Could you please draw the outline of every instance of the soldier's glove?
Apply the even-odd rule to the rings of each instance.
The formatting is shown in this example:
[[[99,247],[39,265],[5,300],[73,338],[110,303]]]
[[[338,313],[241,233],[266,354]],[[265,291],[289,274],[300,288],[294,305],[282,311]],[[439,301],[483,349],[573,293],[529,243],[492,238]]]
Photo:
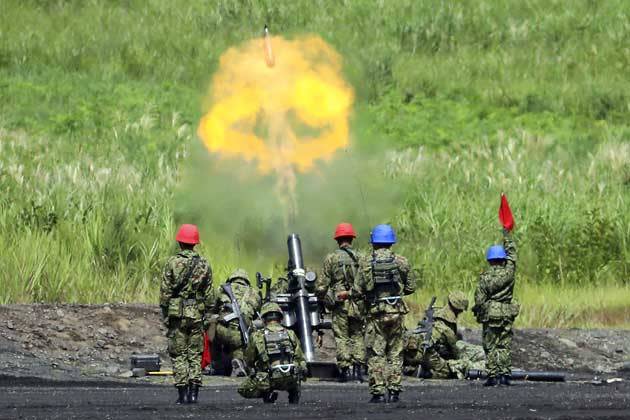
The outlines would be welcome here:
[[[319,332],[316,338],[315,343],[319,349],[320,348],[323,346],[323,333],[321,332]]]

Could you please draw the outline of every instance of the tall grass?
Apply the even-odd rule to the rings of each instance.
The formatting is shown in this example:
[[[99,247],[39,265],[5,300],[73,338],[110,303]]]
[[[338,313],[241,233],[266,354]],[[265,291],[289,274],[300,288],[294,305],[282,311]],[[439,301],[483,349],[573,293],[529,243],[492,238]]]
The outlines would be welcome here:
[[[630,224],[628,206],[630,195],[630,79],[626,78],[630,57],[630,4],[625,1],[474,1],[278,1],[220,0],[213,2],[158,1],[4,1],[0,3],[0,242],[0,302],[61,301],[156,301],[160,268],[174,248],[172,240],[176,224],[192,216],[181,213],[175,200],[181,169],[189,157],[204,94],[220,53],[230,46],[259,34],[264,24],[289,37],[312,31],[322,36],[343,54],[346,74],[357,91],[357,110],[354,121],[356,146],[367,149],[384,142],[391,151],[379,176],[411,185],[392,220],[401,235],[399,250],[425,273],[415,308],[431,293],[445,294],[448,288],[473,289],[486,246],[499,240],[496,212],[499,191],[507,191],[515,211],[519,249],[519,293],[532,310],[520,321],[527,325],[595,325],[579,314],[610,307],[622,314],[628,306],[618,296],[628,296]],[[236,265],[271,272],[286,256],[258,268],[233,245],[208,242],[201,249],[212,259],[219,279]],[[627,325],[627,321],[601,315],[602,324]],[[596,304],[582,298],[601,292]],[[205,237],[211,237],[212,226],[204,226]]]

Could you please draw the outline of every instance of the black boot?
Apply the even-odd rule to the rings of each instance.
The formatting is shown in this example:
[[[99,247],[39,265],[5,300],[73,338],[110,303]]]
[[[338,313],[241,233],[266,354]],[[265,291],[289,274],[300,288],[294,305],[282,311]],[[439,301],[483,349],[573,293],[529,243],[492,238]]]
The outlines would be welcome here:
[[[389,394],[389,398],[388,402],[391,403],[398,403],[400,400],[400,392],[398,391],[390,391]]]
[[[177,387],[178,393],[178,398],[175,403],[179,405],[184,403],[186,402],[186,398],[188,391],[188,387],[186,386],[179,386]]]
[[[263,402],[272,404],[275,403],[276,400],[278,396],[278,393],[274,391],[270,391],[263,396]]]
[[[348,366],[340,370],[338,382],[344,383],[348,381],[350,374]]]
[[[289,391],[288,400],[289,400],[289,404],[298,404],[300,399],[300,389],[294,389],[296,390]]]
[[[198,384],[191,383],[189,386],[187,403],[194,404],[198,402],[198,398],[199,386]]]
[[[385,396],[381,394],[374,394],[370,400],[369,403],[385,403],[386,401]]]
[[[498,385],[497,378],[493,376],[489,376],[486,381],[485,380],[484,386],[488,387],[491,386],[496,386]]]
[[[361,382],[361,383],[365,381],[365,379],[363,375],[363,365],[359,363],[358,363],[353,366],[354,373],[354,380]]]
[[[511,379],[510,375],[501,375],[499,378],[499,384],[501,385],[510,386],[511,384],[510,378]]]

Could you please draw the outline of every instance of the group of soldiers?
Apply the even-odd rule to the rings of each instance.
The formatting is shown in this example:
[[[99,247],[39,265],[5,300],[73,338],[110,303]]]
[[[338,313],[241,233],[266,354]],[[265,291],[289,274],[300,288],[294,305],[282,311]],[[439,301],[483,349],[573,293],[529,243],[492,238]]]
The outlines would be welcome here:
[[[503,244],[490,247],[485,255],[489,265],[480,276],[472,310],[482,327],[483,349],[462,341],[457,328],[457,317],[469,308],[466,295],[458,290],[449,293],[444,306],[437,308],[428,326],[426,317],[415,330],[407,331],[404,322],[409,309],[403,297],[415,293],[417,278],[407,259],[391,250],[397,239],[393,227],[385,224],[375,226],[370,233],[371,252],[364,255],[351,247],[357,234],[350,223],[340,223],[333,236],[339,246],[324,259],[321,274],[316,282],[315,293],[331,316],[340,381],[362,380],[367,369],[372,403],[398,402],[402,391],[403,366],[425,378],[463,378],[468,369],[483,367],[484,361],[488,377],[484,386],[510,385],[512,325],[520,308],[513,300],[516,253],[510,230],[503,229]],[[299,402],[301,381],[307,376],[307,366],[297,335],[282,325],[282,309],[272,300],[263,304],[259,293],[252,288],[247,271],[236,269],[219,289],[213,289],[211,265],[193,249],[200,239],[195,225],[182,225],[176,237],[181,249],[166,265],[162,279],[160,305],[167,330],[168,350],[173,362],[175,385],[178,391],[177,404],[197,402],[202,373],[201,364],[204,331],[212,331],[215,354],[220,353],[229,362],[227,368],[237,376],[247,376],[237,390],[244,398],[261,398],[268,403],[274,403],[280,390],[288,391],[290,404]],[[253,328],[256,319],[262,319],[262,327]]]

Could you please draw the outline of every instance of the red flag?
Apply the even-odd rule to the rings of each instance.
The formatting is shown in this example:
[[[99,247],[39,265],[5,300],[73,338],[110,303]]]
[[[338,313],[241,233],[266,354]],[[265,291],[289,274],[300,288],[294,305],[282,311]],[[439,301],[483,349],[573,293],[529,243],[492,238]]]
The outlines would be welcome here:
[[[506,197],[502,192],[501,197],[501,201],[499,211],[499,219],[505,229],[512,230],[514,226],[514,221],[513,216]]]
[[[204,343],[201,364],[202,371],[207,366],[211,364],[211,359],[212,361],[210,350],[210,341],[207,332],[204,332],[203,343]]]

